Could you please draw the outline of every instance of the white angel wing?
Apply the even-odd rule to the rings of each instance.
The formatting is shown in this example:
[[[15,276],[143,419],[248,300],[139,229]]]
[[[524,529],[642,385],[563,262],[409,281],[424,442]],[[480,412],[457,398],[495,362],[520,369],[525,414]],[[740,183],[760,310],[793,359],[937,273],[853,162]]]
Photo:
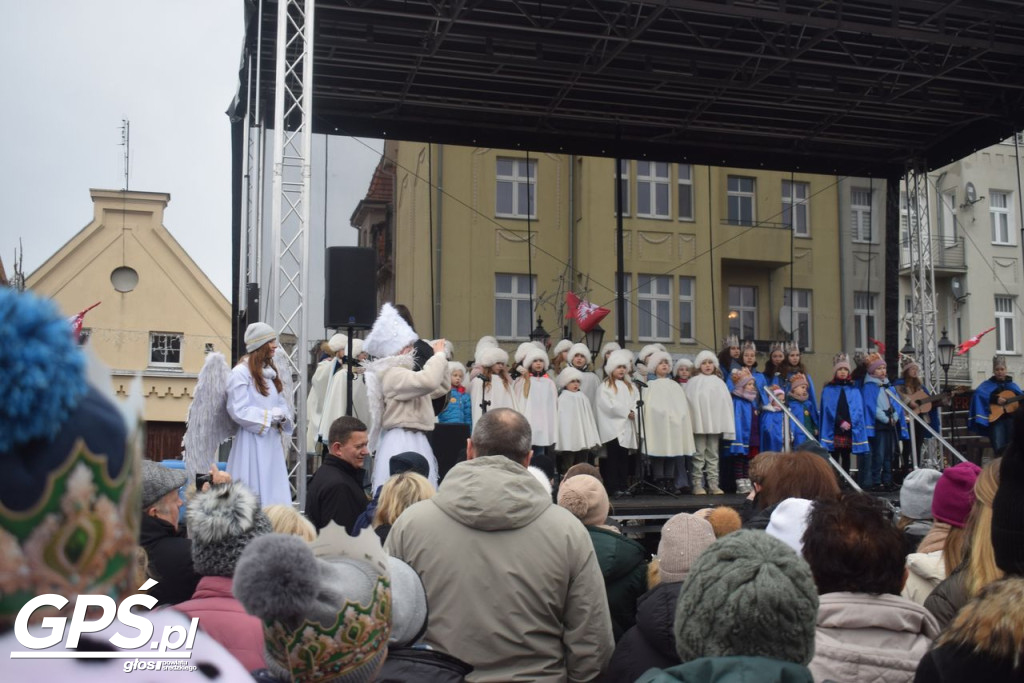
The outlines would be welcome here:
[[[227,386],[231,371],[222,353],[213,352],[208,354],[197,381],[192,402],[187,413],[187,429],[182,443],[184,459],[189,480],[194,480],[195,474],[208,472],[217,459],[217,449],[221,443],[235,434],[238,428],[227,412]]]

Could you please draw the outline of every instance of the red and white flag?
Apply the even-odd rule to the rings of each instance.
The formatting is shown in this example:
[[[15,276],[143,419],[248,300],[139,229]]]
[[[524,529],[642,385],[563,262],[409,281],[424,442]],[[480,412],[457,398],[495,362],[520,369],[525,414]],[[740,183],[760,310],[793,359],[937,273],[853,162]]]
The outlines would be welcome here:
[[[87,312],[98,306],[102,302],[96,302],[96,303],[84,309],[77,314],[68,318],[68,321],[72,329],[72,337],[77,343],[79,339],[84,319]]]
[[[962,355],[968,351],[971,348],[978,344],[984,335],[996,329],[994,326],[968,339],[960,344],[957,351],[957,355]]]
[[[567,292],[566,297],[566,301],[569,311],[565,317],[575,319],[580,328],[584,333],[588,332],[611,312],[610,309],[595,305],[585,300],[581,299],[572,292]]]
[[[883,356],[885,355],[885,344],[881,341],[868,337],[868,341],[874,345],[877,349],[878,353]]]

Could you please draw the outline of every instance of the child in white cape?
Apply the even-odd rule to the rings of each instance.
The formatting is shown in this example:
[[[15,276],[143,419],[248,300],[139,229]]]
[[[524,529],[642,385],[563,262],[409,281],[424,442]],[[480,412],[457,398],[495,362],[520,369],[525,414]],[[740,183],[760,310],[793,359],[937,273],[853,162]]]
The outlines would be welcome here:
[[[585,373],[574,367],[568,366],[557,376],[557,383],[561,391],[558,398],[558,430],[557,443],[559,472],[564,474],[572,465],[584,462],[592,464],[592,451],[600,447],[601,443],[590,401],[581,389],[581,381]]]
[[[554,447],[557,437],[557,389],[553,380],[547,376],[548,364],[548,357],[545,351],[533,347],[526,350],[521,361],[523,372],[514,382],[513,389],[520,412],[525,416],[531,427],[533,457],[553,455],[547,452]]]
[[[735,438],[734,408],[731,394],[718,369],[718,359],[712,351],[702,350],[695,359],[696,373],[684,386],[689,403],[696,450],[691,474],[694,495],[709,493],[720,496],[723,492],[719,487],[719,441],[723,438],[730,440]],[[707,488],[703,485],[706,478]]]
[[[651,476],[657,485],[670,490],[689,488],[686,456],[692,456],[696,451],[688,402],[684,388],[672,376],[671,356],[665,352],[657,351],[648,356],[647,365],[657,377],[648,383],[648,387],[644,392],[644,419],[645,453],[650,456]]]

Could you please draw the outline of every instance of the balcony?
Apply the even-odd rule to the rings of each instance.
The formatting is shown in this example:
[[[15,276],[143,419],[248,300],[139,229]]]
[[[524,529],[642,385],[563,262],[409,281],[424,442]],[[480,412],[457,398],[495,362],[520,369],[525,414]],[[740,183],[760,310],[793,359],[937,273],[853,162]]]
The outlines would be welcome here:
[[[966,272],[965,250],[964,239],[960,237],[952,238],[941,237],[928,240],[927,245],[930,251],[932,267],[937,274],[945,273],[952,274]],[[900,242],[900,274],[906,274],[917,265],[916,248],[912,254],[910,240],[906,239]]]

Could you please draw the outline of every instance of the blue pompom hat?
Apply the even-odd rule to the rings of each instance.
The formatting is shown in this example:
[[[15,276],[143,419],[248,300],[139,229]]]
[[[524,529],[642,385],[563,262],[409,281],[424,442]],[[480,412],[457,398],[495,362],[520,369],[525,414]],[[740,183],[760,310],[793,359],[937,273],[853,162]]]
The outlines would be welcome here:
[[[0,461],[4,477],[0,477],[0,633],[11,627],[22,605],[37,595],[54,592],[70,600],[59,614],[70,617],[78,594],[105,594],[118,602],[138,588],[135,568],[141,509],[138,471],[141,448],[141,429],[130,429],[112,399],[86,381],[86,356],[73,340],[70,325],[52,302],[31,294],[0,287],[0,374],[4,379],[5,398],[0,403]],[[31,623],[59,613],[51,608],[36,610]]]

